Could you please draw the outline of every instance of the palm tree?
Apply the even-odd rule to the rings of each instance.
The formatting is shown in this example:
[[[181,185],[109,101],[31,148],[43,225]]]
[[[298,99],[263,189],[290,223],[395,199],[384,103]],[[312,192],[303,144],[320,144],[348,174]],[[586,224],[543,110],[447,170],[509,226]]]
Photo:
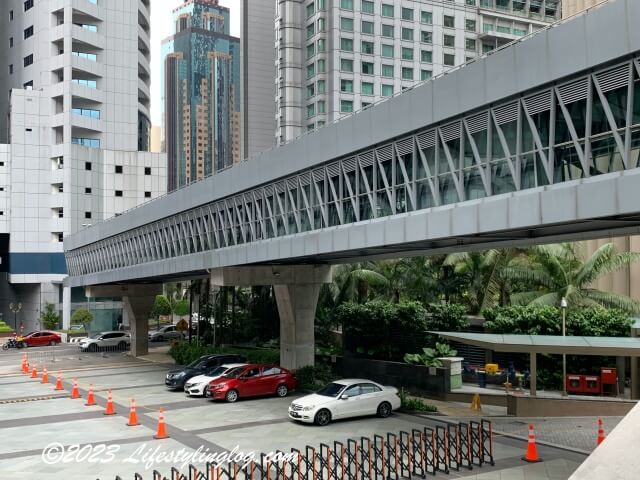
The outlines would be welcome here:
[[[505,274],[505,270],[512,260],[522,254],[522,250],[513,248],[493,249],[483,251],[456,253],[448,254],[443,263],[443,266],[453,267],[456,274],[462,277],[466,286],[465,298],[471,314],[477,314],[490,307],[507,304],[511,280]]]
[[[338,266],[334,279],[333,292],[336,306],[348,301],[356,301],[359,303],[363,303],[367,301],[372,287],[387,287],[389,283],[388,279],[378,271],[376,265],[372,262],[364,262],[360,263]]]
[[[599,306],[609,308],[616,308],[632,314],[640,313],[640,302],[625,295],[612,292],[605,292],[592,287],[596,280],[605,275],[614,272],[627,265],[640,260],[640,253],[636,252],[618,253],[612,242],[599,247],[586,261],[582,259],[575,246],[571,244],[549,245],[533,247],[530,251],[529,261],[512,265],[504,270],[510,278],[525,281],[530,290],[512,294],[511,298],[512,304],[527,305],[546,305],[559,306],[562,298],[566,298],[570,306],[579,308]]]

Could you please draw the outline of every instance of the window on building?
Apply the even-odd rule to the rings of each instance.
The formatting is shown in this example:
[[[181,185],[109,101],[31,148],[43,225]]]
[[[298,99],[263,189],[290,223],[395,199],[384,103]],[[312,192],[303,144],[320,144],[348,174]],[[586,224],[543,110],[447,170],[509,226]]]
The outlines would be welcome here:
[[[318,32],[322,32],[325,31],[326,27],[326,21],[324,18],[320,18],[317,22],[317,30]]]
[[[421,42],[424,43],[431,44],[432,42],[432,32],[426,31],[421,31]]]
[[[64,218],[64,210],[63,208],[59,208],[58,211],[58,218]]]
[[[384,37],[393,38],[394,36],[394,26],[392,25],[388,25],[382,24],[382,36]]]
[[[422,70],[421,71],[421,80],[424,81],[429,80],[432,76],[432,72],[433,71],[424,69]]]
[[[491,44],[482,43],[482,52],[485,53],[491,52],[494,48],[495,47]]]
[[[353,72],[354,70],[353,64],[353,60],[349,59],[341,59],[340,66],[340,70],[342,71],[349,72]]]
[[[401,53],[402,59],[407,60],[413,60],[414,56],[414,53],[413,48],[403,47],[402,48]]]
[[[317,69],[318,73],[324,73],[326,68],[326,63],[324,59],[320,59],[317,63]]]
[[[443,37],[443,45],[446,47],[454,47],[455,45],[455,36],[451,35],[446,35],[446,33]]]
[[[92,213],[90,211],[86,211],[85,214],[85,219],[91,219],[92,217]]]
[[[85,162],[85,170],[90,171],[92,170],[92,166],[91,162]]]
[[[343,92],[349,93],[353,93],[353,80],[347,79],[341,79],[340,87],[340,91]]]
[[[366,21],[362,21],[361,24],[361,32],[364,34],[368,34],[373,35],[374,33],[374,23],[372,22]]]
[[[326,50],[326,40],[324,39],[319,39],[317,42],[317,51],[318,53],[325,52]]]
[[[402,39],[405,40],[409,41],[413,41],[414,37],[414,33],[413,29],[403,27],[402,30]]]
[[[362,13],[370,14],[374,14],[374,2],[372,1],[366,0],[362,0],[361,3],[361,9]]]
[[[317,85],[317,93],[320,94],[324,94],[325,92],[325,80],[318,80]]]
[[[478,0],[465,0],[466,5],[471,6],[476,6],[476,1]]]
[[[10,75],[13,74],[14,70],[14,68],[13,64],[11,64],[8,66],[8,70]]]
[[[498,26],[497,28],[497,32],[509,34],[511,34],[511,28],[507,26]]]
[[[340,0],[340,8],[347,10],[352,10],[354,9],[353,0]]]
[[[306,13],[307,17],[308,18],[314,15],[315,11],[315,5],[313,1],[311,4],[307,5],[306,9]]]
[[[92,192],[92,188],[90,187],[85,187],[85,194],[91,194]]]
[[[307,65],[307,78],[310,78],[314,76],[315,74],[315,64],[311,63],[313,64]]]
[[[454,66],[455,64],[455,55],[453,54],[444,54],[444,65],[449,66]]]
[[[317,10],[320,11],[325,10],[325,0],[317,0],[316,5],[317,3]]]
[[[388,97],[393,96],[394,90],[394,89],[393,85],[388,85],[385,84],[381,85],[381,95],[384,97]]]
[[[122,197],[123,195],[123,191],[121,190],[115,190],[115,197]]]
[[[115,173],[118,174],[122,174],[123,172],[123,166],[121,165],[115,165]]]
[[[374,84],[371,82],[362,82],[361,85],[361,93],[364,95],[374,95]]]
[[[315,116],[315,104],[311,103],[313,104],[307,105],[307,118],[311,118]]]
[[[476,20],[470,19],[466,19],[465,22],[465,29],[468,31],[475,32],[476,30]]]
[[[388,45],[382,44],[382,49],[381,56],[384,57],[393,58],[394,56],[394,46],[392,45]]]
[[[151,198],[152,194],[153,193],[149,191],[145,191],[144,193],[144,197],[147,198]]]
[[[382,76],[385,77],[393,77],[394,75],[394,66],[392,65],[387,65],[383,64],[381,68],[382,70]]]
[[[340,17],[340,26],[341,30],[353,32],[354,28],[354,21],[352,18]]]
[[[527,31],[526,29],[516,28],[515,27],[512,29],[512,33],[517,36],[523,36],[527,35]]]
[[[407,8],[403,7],[402,10],[401,15],[403,20],[413,21],[414,17],[414,10],[411,8]]]
[[[307,39],[312,38],[315,33],[315,25],[316,24],[312,23],[306,26],[306,33]]]
[[[33,88],[33,80],[26,82],[23,85],[23,89],[28,90]]]
[[[27,0],[25,1],[24,2],[24,10],[25,12],[33,8],[34,4],[34,0]]]
[[[61,243],[63,242],[63,235],[64,237],[63,233],[58,233],[57,236],[58,242]]]
[[[465,49],[469,51],[476,51],[476,47],[477,43],[475,39],[467,38],[465,40]]]
[[[340,103],[340,111],[343,113],[348,113],[353,112],[353,101],[349,100],[341,100]]]
[[[98,55],[89,53],[76,51],[72,51],[72,55],[91,61],[96,62],[97,60],[97,56]]]
[[[340,41],[340,46],[341,50],[353,52],[353,39],[345,38],[341,38]]]
[[[393,17],[394,15],[394,5],[386,4],[382,3],[381,15],[384,17]]]
[[[421,62],[426,63],[432,63],[432,51],[426,50],[421,50]]]
[[[13,48],[14,44],[14,40],[13,37],[10,37],[9,40],[9,47],[12,48]]]
[[[374,75],[374,63],[370,62],[362,62],[361,66],[362,74],[367,75]]]
[[[326,112],[325,101],[318,101],[317,104],[317,108],[318,114],[323,114]]]
[[[311,84],[306,86],[306,98],[312,98],[314,95],[315,97],[315,84]]]
[[[484,23],[483,26],[483,32],[485,33],[489,33],[494,31],[494,25],[492,24]]]
[[[144,170],[144,175],[150,175],[152,174],[152,170],[151,167],[145,167]]]
[[[29,56],[24,57],[23,61],[24,67],[25,67],[29,66],[33,64],[33,54],[27,55]]]
[[[455,26],[455,18],[454,16],[444,15],[443,19],[443,23],[444,27],[449,28],[454,28]]]
[[[409,67],[402,67],[402,79],[407,80],[413,80],[414,78],[414,69]]]
[[[374,42],[362,41],[361,47],[362,49],[362,53],[364,54],[368,54],[373,55],[374,53]]]
[[[306,46],[306,58],[308,59],[314,56],[315,54],[315,44],[313,43]]]
[[[12,10],[10,10],[9,15],[9,20],[12,21],[13,21],[14,17],[14,11]]]

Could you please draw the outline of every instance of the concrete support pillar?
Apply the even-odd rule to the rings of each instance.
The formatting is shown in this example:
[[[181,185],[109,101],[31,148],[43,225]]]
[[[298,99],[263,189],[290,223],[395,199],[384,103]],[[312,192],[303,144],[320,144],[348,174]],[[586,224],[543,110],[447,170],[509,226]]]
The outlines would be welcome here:
[[[292,266],[262,266],[230,267],[211,270],[211,285],[224,286],[250,286],[273,285],[275,292],[280,319],[280,366],[294,370],[301,367],[314,364],[315,343],[314,330],[315,313],[320,290],[323,283],[330,283],[332,278],[332,267],[325,265],[296,265]]]
[[[63,289],[62,315],[63,329],[67,330],[70,329],[71,315],[71,287],[62,287]]]
[[[624,394],[625,390],[626,366],[626,357],[622,356],[618,356],[616,359],[616,364],[618,379],[618,392],[622,395]]]
[[[130,326],[131,342],[131,355],[135,357],[146,355],[148,354],[148,319],[155,300],[156,295],[162,294],[162,284],[156,284],[154,285],[123,285],[88,287],[86,289],[86,296],[89,298],[104,297],[121,297],[123,305],[123,323]]]
[[[315,351],[314,320],[321,284],[309,284],[274,285],[274,289],[280,318],[280,363],[283,367],[294,370],[298,368],[310,365],[314,365]]]
[[[530,355],[530,396],[535,397],[537,394],[537,357],[535,352],[531,352]]]

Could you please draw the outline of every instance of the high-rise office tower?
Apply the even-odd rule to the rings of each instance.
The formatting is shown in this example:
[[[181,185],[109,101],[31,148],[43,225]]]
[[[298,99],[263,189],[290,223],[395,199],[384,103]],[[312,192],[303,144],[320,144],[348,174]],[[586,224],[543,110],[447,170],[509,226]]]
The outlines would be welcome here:
[[[597,4],[602,2],[604,0],[562,0],[562,14],[563,18],[573,15],[582,11]]]
[[[230,36],[230,12],[228,8],[220,6],[217,0],[189,0],[174,10],[172,15],[176,33],[162,42],[162,94],[164,143],[168,159],[168,189],[173,190],[231,166],[240,159],[240,43],[238,38]]]
[[[275,143],[274,134],[276,125],[275,118],[275,83],[276,69],[274,61],[275,57],[275,43],[274,20],[276,9],[276,0],[242,0],[241,7],[241,75],[242,89],[241,93],[242,115],[242,158],[246,158],[273,147]]]
[[[0,5],[0,141],[0,269],[0,311],[9,325],[15,320],[31,329],[41,327],[37,322],[46,302],[63,311],[67,325],[74,301],[85,306],[83,292],[61,288],[66,271],[62,238],[90,224],[94,224],[164,193],[166,186],[166,158],[149,152],[149,85],[150,81],[149,0],[114,2],[107,0],[62,0],[58,1],[4,0]],[[96,314],[99,328],[113,328],[119,307],[114,304]],[[21,311],[15,315],[8,308],[10,303],[21,304]]]
[[[277,142],[282,143],[409,87],[541,28],[560,18],[560,0],[382,0],[278,0],[275,24],[276,32],[277,94]]]

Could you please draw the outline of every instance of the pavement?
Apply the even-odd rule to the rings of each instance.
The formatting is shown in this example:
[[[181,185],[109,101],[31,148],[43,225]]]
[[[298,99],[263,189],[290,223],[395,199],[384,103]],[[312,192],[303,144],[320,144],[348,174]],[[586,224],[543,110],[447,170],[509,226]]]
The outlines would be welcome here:
[[[72,480],[89,479],[112,480],[118,475],[123,479],[133,479],[136,472],[151,480],[154,469],[170,478],[171,467],[176,466],[185,473],[187,469],[159,457],[162,451],[166,456],[197,451],[222,452],[237,450],[256,454],[309,446],[319,449],[321,442],[330,445],[334,442],[421,429],[458,421],[468,412],[463,405],[450,405],[449,416],[424,416],[396,413],[386,420],[373,417],[335,422],[324,428],[291,422],[287,416],[287,407],[296,394],[283,399],[273,398],[249,399],[230,404],[186,397],[183,393],[167,391],[162,381],[171,363],[163,346],[154,348],[145,359],[135,359],[123,353],[96,354],[79,354],[75,346],[57,347],[54,363],[53,353],[44,348],[27,350],[31,358],[49,362],[50,384],[43,384],[18,373],[21,355],[19,351],[0,352],[0,439],[0,479]],[[522,429],[512,418],[493,416],[494,431],[506,431],[493,436],[495,465],[438,474],[433,478],[565,480],[587,456],[574,446],[587,447],[588,434],[582,441],[559,436],[555,445],[538,445],[545,462],[527,465],[521,459],[526,449],[526,440],[519,439]],[[98,406],[87,407],[84,400],[71,400],[69,393],[74,377],[78,382],[83,398],[89,386],[93,385]],[[154,440],[160,407],[164,407],[169,439]],[[126,427],[129,400],[135,398],[140,426]],[[566,424],[549,422],[539,434],[552,436],[563,430],[571,431]],[[103,413],[109,389],[115,404],[116,415],[106,417]],[[55,373],[62,373],[65,391],[54,392]],[[195,461],[194,465],[202,467],[204,463]]]

